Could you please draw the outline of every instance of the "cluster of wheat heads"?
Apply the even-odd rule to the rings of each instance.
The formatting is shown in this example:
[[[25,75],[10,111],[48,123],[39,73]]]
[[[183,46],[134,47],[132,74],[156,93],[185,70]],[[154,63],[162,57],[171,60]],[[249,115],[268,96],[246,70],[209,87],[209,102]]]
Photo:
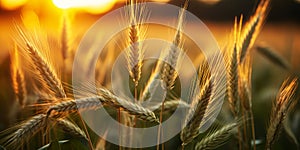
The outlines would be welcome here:
[[[239,22],[235,19],[234,28],[228,39],[228,43],[222,51],[223,56],[216,56],[211,60],[216,63],[215,67],[218,67],[219,60],[224,58],[226,65],[227,81],[219,81],[216,74],[211,73],[206,59],[202,60],[194,77],[190,86],[191,91],[188,100],[182,100],[174,93],[178,81],[178,74],[177,70],[181,63],[182,51],[175,47],[185,48],[183,43],[184,17],[189,1],[187,0],[179,13],[176,31],[172,39],[173,45],[161,54],[162,60],[168,60],[169,64],[158,60],[151,65],[143,65],[144,47],[139,41],[145,40],[146,31],[142,24],[149,15],[146,8],[137,8],[136,1],[131,0],[126,15],[130,16],[129,26],[125,33],[126,37],[125,44],[131,47],[126,51],[128,72],[133,86],[132,91],[135,100],[129,100],[113,93],[103,86],[97,88],[97,92],[85,94],[79,98],[74,99],[68,85],[69,77],[66,71],[68,66],[67,59],[73,59],[68,37],[69,28],[65,17],[63,21],[62,35],[57,38],[60,44],[53,46],[54,42],[49,42],[46,34],[39,29],[32,29],[18,24],[14,27],[17,32],[14,47],[11,51],[11,77],[16,99],[20,107],[18,111],[27,113],[22,117],[23,121],[1,133],[0,145],[7,149],[63,149],[65,144],[75,142],[76,147],[70,148],[89,149],[107,149],[112,148],[127,149],[106,142],[104,137],[99,137],[86,127],[85,123],[80,117],[79,111],[94,110],[104,106],[107,110],[115,110],[116,120],[125,125],[135,127],[142,127],[148,124],[160,125],[177,107],[186,109],[187,113],[182,122],[183,128],[177,137],[177,147],[181,149],[214,149],[226,143],[231,137],[237,139],[232,141],[231,147],[238,149],[256,149],[256,142],[252,101],[251,83],[253,55],[251,49],[269,10],[270,0],[261,0],[257,7],[255,12],[244,25],[242,16]],[[270,149],[278,138],[284,120],[295,104],[295,94],[298,84],[298,78],[289,78],[282,85],[272,108],[265,140],[265,149]],[[225,93],[228,101],[229,109],[232,113],[232,121],[223,123],[218,122],[209,131],[204,133],[200,132],[214,113],[216,102],[223,96],[218,93]],[[163,103],[148,107],[142,106],[140,102],[150,100],[153,92],[157,86],[155,79],[161,79],[163,87],[167,92],[167,96]],[[100,67],[96,67],[100,73],[96,79],[104,80],[106,71],[113,59],[113,51],[109,51],[104,60],[100,61]],[[258,51],[265,55],[277,64],[285,68],[289,67],[280,57],[276,57],[270,50],[264,47],[257,47]],[[52,59],[51,54],[53,48],[61,49],[61,58]],[[140,80],[144,76],[143,67],[149,70],[153,70],[149,78],[145,81]],[[216,90],[216,86],[220,86],[222,82],[226,82],[226,87],[221,87],[225,92]],[[156,149],[168,149],[168,145],[158,144]],[[158,128],[157,141],[160,141],[162,130]],[[83,93],[88,86],[83,85]],[[33,90],[34,97],[30,96]],[[61,74],[58,70],[64,70]]]

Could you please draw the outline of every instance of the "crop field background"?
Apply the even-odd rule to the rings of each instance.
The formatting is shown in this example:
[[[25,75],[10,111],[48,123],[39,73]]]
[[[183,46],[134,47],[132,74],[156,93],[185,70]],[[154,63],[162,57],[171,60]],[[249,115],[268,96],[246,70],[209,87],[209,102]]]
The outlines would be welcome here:
[[[91,1],[78,0],[78,4],[73,6],[66,0],[0,0],[0,149],[120,149],[225,149],[237,149],[241,150],[254,149],[300,149],[300,90],[299,86],[300,68],[300,1],[296,0],[154,0],[100,0],[91,7],[85,5]],[[126,22],[128,27],[111,38],[97,59],[96,66],[89,64],[89,58],[79,59],[79,66],[88,71],[87,78],[92,75],[96,81],[95,86],[91,83],[81,83],[78,89],[73,88],[74,64],[77,60],[81,42],[92,25],[109,13],[126,6],[123,18],[109,18],[116,23],[102,28],[98,33],[104,33],[118,25],[122,19]],[[135,139],[131,130],[122,132],[119,128],[107,128],[101,136],[94,131],[84,119],[86,116],[85,112],[97,112],[104,109],[117,123],[134,128],[158,127],[153,136],[158,143],[149,147],[138,147],[139,139]],[[217,42],[220,53],[205,56],[190,37],[184,33],[186,25],[199,26],[194,22],[186,22],[184,14],[188,11],[198,17],[208,28]],[[146,24],[147,19],[151,18],[151,11],[144,7],[137,7],[143,2],[155,2],[161,5],[168,4],[176,5],[179,9],[176,20],[170,14],[162,14],[158,21],[176,23],[177,29],[155,24]],[[126,72],[112,76],[115,63],[122,53],[124,57],[123,68]],[[178,124],[169,126],[164,132],[161,125],[178,111],[182,113],[177,117]],[[159,44],[147,45],[140,41],[153,38],[164,40],[172,44],[161,48]],[[159,142],[177,126],[182,126],[182,130],[167,141]],[[120,94],[113,91],[113,83],[117,83],[123,89],[128,89],[131,96]],[[106,119],[91,115],[89,119],[94,120],[94,123],[104,128]],[[182,52],[189,58],[196,71],[188,70]],[[155,89],[162,89],[167,92],[163,99],[156,98]],[[149,50],[157,55],[161,60],[143,58]],[[183,87],[184,83],[180,78],[189,79],[188,87]],[[182,91],[188,91],[188,99],[182,99]],[[210,69],[224,67],[224,71],[212,72]],[[113,136],[117,143],[106,140],[106,136]],[[98,44],[90,42],[89,48]],[[218,104],[222,101],[218,115]],[[154,79],[161,81],[157,86]],[[210,60],[215,65],[207,65]],[[227,78],[219,78],[222,74]],[[96,86],[96,92],[91,90]],[[131,146],[121,146],[125,143]],[[194,33],[201,34],[201,30]],[[80,94],[75,96],[74,91]],[[184,72],[182,77],[180,72]]]

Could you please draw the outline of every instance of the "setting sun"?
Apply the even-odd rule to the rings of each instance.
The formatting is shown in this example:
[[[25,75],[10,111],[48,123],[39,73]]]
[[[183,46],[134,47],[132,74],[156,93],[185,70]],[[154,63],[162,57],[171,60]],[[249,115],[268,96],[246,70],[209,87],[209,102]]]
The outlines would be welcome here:
[[[116,1],[117,0],[53,0],[53,3],[59,8],[66,9],[70,8],[81,9],[88,12],[95,14],[103,13],[111,9],[114,5]]]

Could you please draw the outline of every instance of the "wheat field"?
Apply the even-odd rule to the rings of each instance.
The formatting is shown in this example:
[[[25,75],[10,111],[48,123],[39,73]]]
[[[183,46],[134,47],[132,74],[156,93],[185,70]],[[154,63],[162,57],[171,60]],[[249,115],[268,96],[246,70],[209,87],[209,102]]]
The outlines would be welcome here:
[[[186,21],[185,14],[189,9],[192,0],[183,0],[177,16],[176,29],[167,29],[163,26],[144,24],[152,13],[145,8],[136,6],[143,1],[129,0],[125,4],[127,8],[123,15],[128,17],[127,27],[110,40],[97,60],[94,69],[84,58],[80,61],[85,69],[95,74],[96,83],[81,83],[78,89],[72,87],[73,75],[76,52],[85,31],[78,30],[75,36],[72,21],[69,15],[61,15],[60,25],[56,25],[57,34],[53,34],[50,29],[46,29],[41,26],[42,21],[35,13],[29,17],[23,16],[20,20],[16,19],[10,26],[12,32],[6,36],[12,40],[8,47],[8,54],[1,64],[1,90],[0,94],[1,116],[5,116],[0,121],[0,149],[87,149],[92,150],[121,149],[187,149],[205,150],[210,149],[237,149],[241,150],[254,149],[299,149],[299,81],[299,70],[297,73],[297,64],[286,58],[283,54],[272,48],[272,43],[266,43],[261,40],[265,33],[263,29],[272,8],[272,0],[259,0],[248,17],[243,14],[233,16],[226,33],[219,42],[220,53],[207,58],[201,52],[197,52],[195,43],[184,33]],[[131,131],[123,133],[117,129],[105,131],[104,136],[100,136],[90,128],[82,113],[101,110],[105,110],[117,123],[134,128],[144,128],[157,126],[157,131],[153,134],[157,143],[151,147],[135,148],[120,146],[125,143],[130,144],[140,140],[133,138]],[[151,59],[144,59],[149,45],[143,45],[142,41],[148,38],[159,37],[169,41],[171,45],[158,52],[159,60]],[[182,126],[180,132],[166,142],[160,143],[164,136],[163,123],[177,111],[184,112],[178,119],[180,124],[166,127],[171,130],[177,126]],[[124,51],[124,66],[127,76],[111,76],[117,56]],[[128,80],[128,90],[133,97],[127,97],[113,91],[112,81],[122,82],[122,78]],[[185,67],[184,53],[190,58],[192,63],[197,71],[182,76],[178,70]],[[181,99],[183,82],[179,78],[190,78],[188,99]],[[164,99],[155,102],[155,91],[158,87],[166,91]],[[105,140],[107,135],[120,132],[115,138],[119,140],[118,144]],[[211,71],[223,67],[225,71],[219,72]],[[216,113],[222,100],[220,113]],[[152,105],[142,105],[147,101]],[[105,124],[105,119],[98,122]],[[215,65],[209,65],[210,60]],[[74,91],[80,94],[75,96]],[[224,78],[219,77],[224,74]]]

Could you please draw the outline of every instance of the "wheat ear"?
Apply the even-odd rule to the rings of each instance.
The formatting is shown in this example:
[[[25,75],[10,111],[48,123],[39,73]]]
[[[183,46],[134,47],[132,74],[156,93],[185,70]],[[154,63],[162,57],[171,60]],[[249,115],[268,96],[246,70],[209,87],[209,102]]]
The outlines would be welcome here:
[[[233,33],[234,39],[234,41],[232,49],[229,53],[230,57],[229,56],[228,69],[227,68],[228,72],[227,91],[227,94],[230,107],[231,110],[235,117],[237,117],[239,112],[239,106],[238,93],[237,89],[238,91],[238,61],[237,57],[238,52],[237,51],[238,49],[237,44],[238,38],[237,23],[237,19],[235,19],[234,29]]]
[[[296,90],[297,90],[298,86],[298,79],[294,78],[289,83],[289,79],[285,81],[282,85],[278,94],[276,100],[273,105],[271,115],[270,114],[269,126],[267,130],[266,141],[266,149],[270,150],[272,146],[275,142],[279,136],[282,126],[287,114],[292,108],[292,104],[296,102],[294,98]]]
[[[138,7],[135,4],[134,0],[130,0],[129,13],[128,11],[130,18],[130,26],[128,36],[129,34],[129,43],[130,47],[128,51],[127,52],[127,58],[128,70],[131,77],[136,86],[138,85],[139,79],[140,81],[142,71],[141,70],[143,63],[144,52],[142,43],[140,43],[144,36],[143,33],[141,26],[146,18],[147,18],[147,12],[146,12],[144,7]]]
[[[239,47],[241,48],[239,58],[239,62],[242,62],[244,59],[246,55],[249,50],[253,45],[261,29],[267,15],[267,10],[268,12],[270,0],[261,0],[253,16],[251,17],[242,30],[241,36],[241,40],[239,43]]]
[[[164,105],[164,112],[171,112],[177,109],[178,108],[189,108],[190,106],[190,105],[182,100],[177,99],[175,100],[170,100],[165,102]],[[161,111],[162,107],[162,103],[159,104],[154,106],[153,106],[148,109],[153,110],[154,110],[155,113],[159,113]]]
[[[47,111],[47,116],[55,116],[58,114],[52,114],[52,112],[60,113],[62,114],[66,114],[77,111],[78,110],[94,110],[99,108],[102,106],[98,96],[94,96],[96,97],[89,97],[83,98],[67,101],[63,101],[58,103],[54,105],[49,107]]]
[[[39,114],[29,119],[20,125],[19,124],[19,128],[9,136],[7,140],[5,141],[4,146],[8,148],[18,148],[22,146],[25,141],[29,139],[33,136],[39,131],[45,127],[46,127],[46,115],[42,114]]]
[[[69,121],[65,119],[59,118],[61,119],[54,119],[50,120],[57,126],[57,128],[61,129],[68,134],[72,135],[74,137],[81,137],[87,140],[88,142],[88,139],[84,131],[83,131],[76,125]]]
[[[192,102],[191,107],[185,119],[184,124],[185,128],[181,131],[181,135],[180,136],[182,141],[182,145],[185,145],[192,141],[199,133],[199,129],[201,128],[201,123],[205,113],[210,100],[211,100],[211,96],[213,91],[213,82],[211,78],[210,79],[206,81],[205,85],[202,87],[200,92],[199,93]]]
[[[189,1],[187,0],[184,5],[181,9],[179,13],[179,17],[177,26],[175,36],[172,42],[172,44],[167,52],[167,55],[165,59],[166,59],[168,63],[164,63],[162,68],[162,72],[161,77],[165,84],[165,89],[169,90],[173,89],[175,82],[176,79],[178,75],[177,70],[176,72],[175,68],[178,68],[179,62],[181,55],[181,50],[177,47],[181,47],[183,42],[182,41],[182,33],[184,20],[185,16],[185,12],[188,6]]]
[[[218,130],[214,131],[210,134],[206,135],[200,142],[196,144],[195,149],[198,150],[210,150],[215,149],[225,143],[229,138],[233,131],[238,125],[238,123],[232,123],[225,126]]]
[[[30,57],[32,61],[35,66],[35,68],[39,73],[39,75],[44,82],[57,96],[61,98],[65,98],[67,96],[66,95],[60,80],[57,75],[53,68],[49,63],[43,56],[39,51],[26,37],[24,33],[20,28],[21,27],[17,27],[18,30],[20,35],[24,41],[27,49],[25,50],[26,54]]]
[[[137,103],[132,103],[131,101],[122,99],[116,96],[109,91],[103,88],[100,88],[98,89],[99,93],[101,102],[103,102],[106,104],[115,108],[123,108],[124,110],[125,111],[132,115],[134,115],[138,118],[142,120],[153,122],[158,122],[158,120],[155,115],[152,111],[144,107]]]
[[[23,107],[26,105],[27,99],[27,95],[26,84],[23,70],[21,69],[19,61],[19,56],[17,47],[16,44],[13,50],[10,55],[11,55],[11,73],[13,88],[17,98],[17,100],[21,107]]]

